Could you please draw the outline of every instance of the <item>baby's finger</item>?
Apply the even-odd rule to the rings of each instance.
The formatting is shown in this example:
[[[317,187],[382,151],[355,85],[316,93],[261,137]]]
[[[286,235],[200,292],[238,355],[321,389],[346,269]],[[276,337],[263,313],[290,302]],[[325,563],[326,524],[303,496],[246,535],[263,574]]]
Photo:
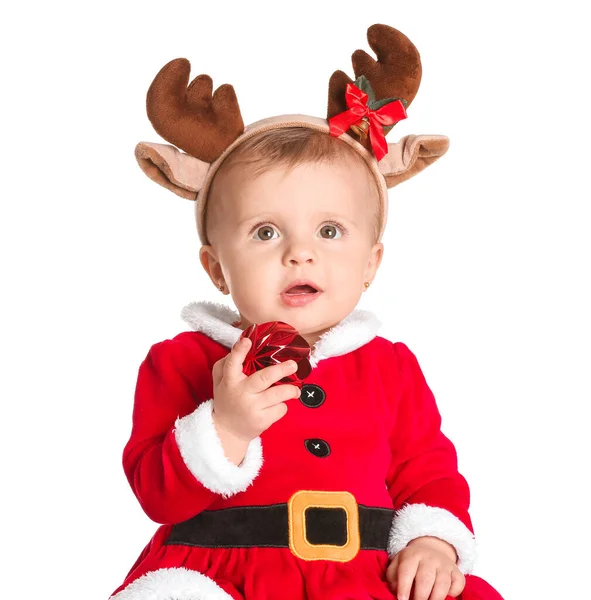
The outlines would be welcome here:
[[[387,581],[389,582],[391,590],[395,593],[397,586],[397,574],[398,560],[399,554],[396,554],[391,560],[387,568],[386,575]]]
[[[288,410],[287,406],[283,401],[267,409],[263,413],[268,424],[267,427],[276,422],[282,418],[287,414]]]
[[[214,363],[212,370],[212,377],[215,386],[217,383],[222,377],[223,366],[227,357],[227,356],[220,359]]]
[[[464,574],[456,568],[451,572],[451,586],[448,595],[454,597],[454,598],[460,595],[464,588],[466,583]]]
[[[223,377],[231,382],[235,381],[239,381],[245,377],[243,370],[243,364],[246,357],[247,353],[250,348],[252,343],[249,338],[242,338],[236,342],[227,356],[223,366]]]
[[[436,578],[432,590],[429,600],[445,600],[447,597],[450,589],[451,583],[451,575],[449,572],[439,571],[436,574]]]
[[[411,560],[401,560],[398,565],[395,588],[398,600],[409,600],[412,585],[414,580],[418,565],[418,561],[413,559]]]
[[[437,573],[435,568],[428,566],[424,563],[420,563],[416,574],[414,583],[415,587],[414,597],[413,600],[429,600],[432,589],[435,582]]]
[[[271,387],[260,395],[261,399],[258,405],[261,409],[266,409],[291,399],[300,398],[301,391],[297,386],[290,384],[282,384],[280,385]]]
[[[268,389],[272,384],[277,382],[284,377],[297,372],[297,362],[290,360],[279,364],[268,366],[250,375],[244,385],[245,391],[252,393],[259,393]]]

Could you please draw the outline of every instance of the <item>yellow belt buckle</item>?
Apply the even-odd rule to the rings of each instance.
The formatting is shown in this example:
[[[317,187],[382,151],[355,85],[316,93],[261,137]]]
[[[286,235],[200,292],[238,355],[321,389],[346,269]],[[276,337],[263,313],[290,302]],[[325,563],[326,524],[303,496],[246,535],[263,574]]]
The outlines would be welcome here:
[[[301,490],[295,493],[288,502],[288,517],[289,545],[293,554],[304,560],[330,560],[344,562],[348,562],[356,556],[360,549],[359,513],[355,497],[348,492],[314,491]],[[347,541],[345,545],[339,546],[328,544],[311,544],[306,538],[306,510],[313,507],[318,508],[344,508],[347,518]]]

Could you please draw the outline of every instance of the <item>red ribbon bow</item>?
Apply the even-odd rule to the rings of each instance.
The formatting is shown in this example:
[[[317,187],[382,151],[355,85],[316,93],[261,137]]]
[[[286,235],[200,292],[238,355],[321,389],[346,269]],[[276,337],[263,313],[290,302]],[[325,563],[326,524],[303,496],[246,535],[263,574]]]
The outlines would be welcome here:
[[[370,109],[367,105],[368,95],[355,85],[347,82],[346,91],[346,103],[349,109],[329,119],[331,135],[338,137],[348,130],[351,126],[356,124],[366,116],[369,120],[369,134],[372,148],[377,160],[381,160],[388,153],[388,147],[382,127],[391,125],[407,117],[404,106],[400,99],[391,102],[384,105],[377,110]]]

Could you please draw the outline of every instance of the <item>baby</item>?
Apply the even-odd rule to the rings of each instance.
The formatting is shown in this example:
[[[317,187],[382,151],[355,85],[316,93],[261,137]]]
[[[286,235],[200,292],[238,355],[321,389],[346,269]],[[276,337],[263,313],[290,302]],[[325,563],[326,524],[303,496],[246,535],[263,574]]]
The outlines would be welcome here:
[[[200,192],[196,203],[202,266],[218,289],[231,297],[239,312],[217,303],[193,302],[181,314],[192,329],[153,345],[139,368],[131,436],[124,450],[123,465],[130,484],[146,514],[161,525],[111,600],[307,599],[316,600],[444,600],[449,597],[496,600],[501,598],[485,581],[471,574],[475,559],[475,543],[469,513],[469,487],[457,469],[455,446],[442,434],[440,414],[414,354],[401,342],[394,343],[377,335],[380,323],[372,313],[355,308],[376,275],[385,249],[380,240],[385,226],[388,177],[409,178],[447,150],[446,139],[427,138],[422,156],[414,135],[391,147],[382,171],[378,168],[379,140],[359,134],[363,143],[346,133],[336,134],[319,118],[292,115],[260,121],[223,144],[220,152],[194,159],[157,143],[138,147],[138,159],[148,175],[181,195]],[[243,366],[251,341],[237,338],[251,324],[282,320],[295,328],[311,346],[311,372],[301,387],[279,381],[297,370],[293,360],[245,376]],[[408,39],[386,25],[374,25],[368,36],[374,50],[387,35],[391,45]],[[211,81],[200,75],[187,89],[193,99],[211,97]],[[213,96],[227,109],[236,99],[224,85]],[[167,95],[153,84],[147,99],[163,104]],[[175,60],[158,75],[172,82]],[[366,121],[374,128],[376,108]]]

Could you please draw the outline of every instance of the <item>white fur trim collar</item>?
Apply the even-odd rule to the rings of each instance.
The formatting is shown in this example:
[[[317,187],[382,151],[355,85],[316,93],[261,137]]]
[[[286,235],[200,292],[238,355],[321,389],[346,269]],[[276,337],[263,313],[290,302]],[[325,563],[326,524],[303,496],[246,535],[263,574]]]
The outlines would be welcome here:
[[[320,336],[312,349],[310,360],[312,368],[316,367],[319,361],[334,356],[342,355],[352,351],[366,344],[376,336],[382,324],[372,312],[355,308],[347,317]],[[230,349],[242,333],[241,329],[232,325],[240,319],[240,314],[227,306],[214,302],[204,301],[190,303],[181,309],[181,318],[191,326],[193,330],[202,332]]]

